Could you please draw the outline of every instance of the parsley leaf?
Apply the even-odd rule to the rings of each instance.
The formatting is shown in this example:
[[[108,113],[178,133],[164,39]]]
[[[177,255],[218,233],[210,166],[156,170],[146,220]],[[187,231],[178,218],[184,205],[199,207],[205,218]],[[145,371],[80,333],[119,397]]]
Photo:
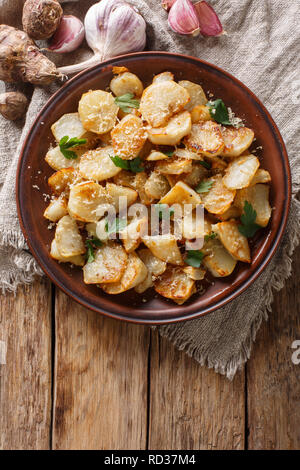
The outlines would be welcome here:
[[[126,94],[119,96],[115,98],[115,103],[125,112],[130,112],[132,108],[139,108],[140,102],[140,101],[136,99],[132,99],[135,97],[132,93],[126,93]]]
[[[169,157],[172,157],[174,153],[174,151],[165,151],[161,153],[163,153],[163,154]]]
[[[137,173],[144,171],[144,167],[141,164],[142,161],[140,157],[136,157],[135,159],[131,160],[124,160],[117,155],[113,156],[109,156],[113,162],[117,167]]]
[[[229,115],[228,110],[224,103],[222,99],[218,99],[214,101],[209,101],[206,106],[208,106],[211,117],[217,122],[224,125],[232,125],[232,124],[229,119]]]
[[[211,188],[213,184],[213,182],[208,180],[207,181],[203,181],[199,183],[195,189],[197,193],[204,193],[208,192]]]
[[[217,236],[217,234],[213,232],[211,234],[207,235],[206,234],[204,238],[205,242],[206,242],[210,240],[211,239],[215,239]]]
[[[239,225],[238,228],[241,234],[248,238],[253,237],[257,231],[261,228],[261,226],[255,223],[256,217],[257,217],[257,213],[252,206],[248,201],[245,201],[244,208],[244,212],[241,218],[242,225]]]
[[[200,162],[199,160],[199,164],[200,164],[205,168],[209,170],[211,169],[211,163],[207,162],[203,160],[203,161],[201,160]]]
[[[174,215],[174,210],[173,208],[169,208],[166,204],[157,204],[156,203],[155,208],[158,212],[159,220],[167,219],[173,215]]]
[[[85,243],[87,250],[86,256],[87,258],[87,262],[89,263],[95,260],[94,248],[97,247],[101,247],[103,243],[102,242],[101,240],[95,237],[91,238],[93,239],[86,239]]]
[[[121,219],[117,217],[110,223],[107,221],[106,220],[105,227],[105,231],[110,234],[115,233],[117,233],[123,230],[127,225],[127,221],[125,219]]]
[[[199,268],[201,265],[204,255],[204,254],[202,251],[198,250],[188,250],[187,252],[187,256],[185,259],[185,263],[196,268]]]
[[[64,157],[68,159],[74,159],[78,158],[78,156],[74,151],[68,150],[71,148],[76,146],[85,144],[87,141],[87,139],[79,139],[76,137],[70,138],[67,136],[65,136],[60,139],[59,144],[60,150]]]

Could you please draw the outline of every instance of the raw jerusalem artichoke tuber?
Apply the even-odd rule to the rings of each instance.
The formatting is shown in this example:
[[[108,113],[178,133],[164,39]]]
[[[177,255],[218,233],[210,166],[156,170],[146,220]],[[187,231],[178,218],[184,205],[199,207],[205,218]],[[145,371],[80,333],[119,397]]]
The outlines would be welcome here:
[[[0,113],[5,119],[12,120],[16,120],[21,118],[24,116],[28,106],[28,100],[24,94],[20,92],[8,92],[0,94]]]
[[[63,10],[57,0],[26,0],[23,9],[22,23],[24,31],[32,38],[36,40],[50,38],[58,28],[63,14]]]
[[[62,74],[58,72],[55,65],[46,57],[41,53],[35,44],[26,33],[8,25],[0,25],[0,80],[7,82],[16,82],[20,81],[27,82],[38,85],[48,85],[58,78],[63,78]]]

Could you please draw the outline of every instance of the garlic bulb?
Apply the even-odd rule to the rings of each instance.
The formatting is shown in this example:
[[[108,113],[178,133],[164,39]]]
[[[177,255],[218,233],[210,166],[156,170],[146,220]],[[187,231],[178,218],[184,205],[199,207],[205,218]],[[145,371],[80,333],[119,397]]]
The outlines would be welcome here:
[[[188,35],[197,36],[200,32],[199,21],[193,5],[190,0],[176,0],[169,11],[168,20],[169,25],[173,31],[183,35]]]
[[[169,11],[172,6],[175,2],[177,0],[162,0],[162,7],[167,11]]]
[[[51,40],[48,50],[58,53],[71,52],[77,49],[81,44],[84,38],[84,26],[82,22],[76,17],[72,15],[64,15],[62,18],[59,26]]]
[[[88,44],[94,52],[94,56],[88,60],[78,64],[59,68],[59,71],[64,74],[69,74],[76,73],[87,68],[100,63],[104,60],[119,55],[131,52],[144,50],[146,42],[146,22],[134,7],[128,3],[122,0],[103,0],[98,3],[94,4],[87,12],[84,23],[86,39]]]
[[[218,36],[224,34],[223,27],[216,13],[212,7],[205,1],[200,1],[194,4],[194,8],[198,17],[199,24],[200,28],[200,31],[203,36]]]

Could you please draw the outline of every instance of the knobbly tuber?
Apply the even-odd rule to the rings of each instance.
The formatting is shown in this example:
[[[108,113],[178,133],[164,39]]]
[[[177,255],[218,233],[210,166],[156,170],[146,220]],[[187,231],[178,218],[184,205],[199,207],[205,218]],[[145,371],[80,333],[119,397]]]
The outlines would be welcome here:
[[[64,77],[56,68],[55,64],[42,54],[37,47],[34,42],[30,39],[26,33],[8,25],[0,25],[0,80],[7,82],[16,82],[20,81],[27,82],[38,85],[47,85],[53,82],[55,79]]]
[[[28,106],[28,100],[24,94],[20,92],[8,92],[0,94],[0,114],[6,119],[11,120],[15,120],[20,119],[24,116]]]
[[[63,10],[57,0],[26,0],[23,9],[22,23],[24,31],[28,34],[28,36],[36,40],[50,38],[54,34],[60,23],[63,14]]]

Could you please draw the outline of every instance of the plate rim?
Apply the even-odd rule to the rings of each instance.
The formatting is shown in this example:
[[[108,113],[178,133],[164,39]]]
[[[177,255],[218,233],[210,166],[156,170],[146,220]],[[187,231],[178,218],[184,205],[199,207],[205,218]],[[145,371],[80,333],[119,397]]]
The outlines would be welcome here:
[[[47,101],[38,113],[28,131],[21,148],[18,160],[16,179],[16,201],[18,217],[21,229],[31,253],[48,278],[67,295],[84,307],[96,312],[112,318],[138,324],[158,325],[169,324],[200,318],[226,305],[241,294],[259,277],[270,262],[279,246],[287,224],[290,209],[292,188],[291,187],[291,171],[286,146],[279,130],[270,113],[259,99],[244,83],[228,72],[216,65],[204,60],[192,56],[164,51],[143,51],[118,56],[107,60],[77,74],[60,87]],[[101,309],[84,300],[65,285],[58,281],[41,259],[38,250],[35,250],[32,245],[24,223],[20,199],[20,178],[21,174],[22,158],[30,137],[37,122],[48,106],[54,100],[69,87],[80,77],[97,69],[111,65],[115,61],[130,57],[139,57],[149,55],[170,56],[174,58],[188,60],[213,69],[224,75],[245,90],[258,105],[265,114],[270,122],[281,147],[281,152],[284,162],[285,173],[284,177],[286,184],[285,204],[283,210],[283,216],[277,229],[276,236],[272,245],[254,272],[244,281],[225,297],[199,311],[182,315],[179,314],[176,318],[156,320],[135,317],[135,319],[127,315],[109,311],[104,308]]]

